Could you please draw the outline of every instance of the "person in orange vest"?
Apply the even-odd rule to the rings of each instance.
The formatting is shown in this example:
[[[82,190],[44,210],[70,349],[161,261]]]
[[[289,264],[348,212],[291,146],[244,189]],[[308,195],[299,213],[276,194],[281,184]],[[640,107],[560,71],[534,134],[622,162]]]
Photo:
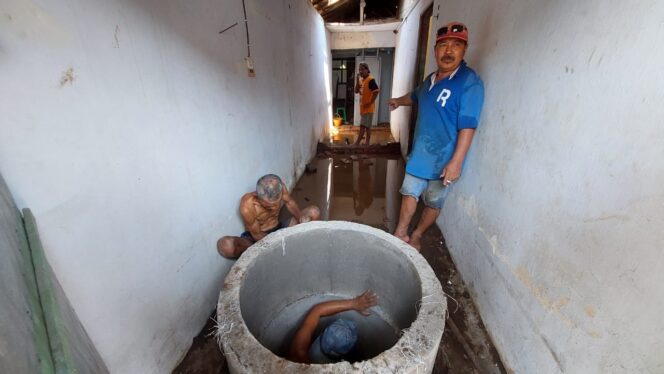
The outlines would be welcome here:
[[[366,132],[366,139],[363,145],[369,145],[370,139],[370,129],[372,125],[373,117],[376,109],[375,102],[380,90],[374,78],[371,76],[369,68],[365,62],[359,64],[358,73],[355,89],[355,93],[360,95],[360,110],[361,120],[359,133],[355,145],[359,145]]]

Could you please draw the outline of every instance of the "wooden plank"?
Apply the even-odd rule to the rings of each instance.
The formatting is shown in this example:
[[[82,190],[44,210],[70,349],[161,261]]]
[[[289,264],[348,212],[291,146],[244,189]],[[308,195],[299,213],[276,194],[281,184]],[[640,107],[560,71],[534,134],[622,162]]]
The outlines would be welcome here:
[[[107,368],[79,320],[47,260],[40,240],[35,219],[30,209],[23,209],[24,222],[33,261],[39,294],[44,315],[55,369],[55,373],[108,373]]]
[[[48,337],[40,304],[33,266],[21,216],[3,179],[0,174],[0,373],[54,373],[54,368],[50,351]]]

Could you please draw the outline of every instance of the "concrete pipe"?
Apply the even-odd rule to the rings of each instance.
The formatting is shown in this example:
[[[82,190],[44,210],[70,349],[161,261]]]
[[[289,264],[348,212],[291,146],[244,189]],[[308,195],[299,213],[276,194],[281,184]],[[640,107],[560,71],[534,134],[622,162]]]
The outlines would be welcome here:
[[[431,373],[444,327],[447,304],[440,284],[426,260],[411,247],[385,232],[368,226],[347,222],[311,222],[273,233],[249,248],[234,265],[225,280],[217,308],[218,334],[231,373]],[[372,309],[372,316],[364,317],[353,311],[342,313],[343,317],[354,320],[358,326],[359,336],[354,356],[347,361],[322,365],[308,365],[295,363],[284,358],[292,337],[309,309],[316,303],[330,299],[354,297],[367,289],[373,289],[379,296],[379,305]],[[321,319],[319,331],[331,323],[336,316]]]

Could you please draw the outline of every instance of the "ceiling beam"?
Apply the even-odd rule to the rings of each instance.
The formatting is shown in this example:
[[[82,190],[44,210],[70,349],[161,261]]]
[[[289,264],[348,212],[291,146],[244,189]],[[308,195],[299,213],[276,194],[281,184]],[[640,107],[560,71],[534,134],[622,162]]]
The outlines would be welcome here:
[[[321,15],[324,17],[330,13],[339,10],[340,8],[344,8],[350,5],[354,5],[353,1],[347,0],[340,0],[338,1],[332,5],[326,6],[322,11]]]

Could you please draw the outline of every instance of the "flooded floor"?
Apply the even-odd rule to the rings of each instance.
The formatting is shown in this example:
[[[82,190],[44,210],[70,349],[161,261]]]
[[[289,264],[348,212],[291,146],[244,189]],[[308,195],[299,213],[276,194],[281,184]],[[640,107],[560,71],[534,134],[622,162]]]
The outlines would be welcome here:
[[[321,220],[343,220],[361,223],[392,232],[397,222],[401,198],[399,190],[404,174],[404,165],[400,156],[390,157],[380,157],[354,154],[350,155],[320,158],[313,161],[292,192],[294,198],[301,207],[313,204],[321,208]],[[433,373],[502,373],[506,372],[479,316],[468,291],[456,270],[439,229],[434,225],[422,237],[422,253],[436,273],[448,298],[448,317]],[[189,352],[173,373],[191,374],[228,373],[223,355],[217,347],[213,337],[207,336],[212,330],[213,324],[209,322],[195,339]],[[412,222],[418,222],[419,208]]]
[[[313,204],[319,207],[321,214],[321,220],[340,220],[361,223],[390,232],[394,230],[398,217],[400,206],[399,188],[404,176],[404,166],[401,157],[372,157],[364,155],[351,155],[331,158],[316,159],[309,166],[309,172],[302,177],[294,189],[292,195],[300,207]]]
[[[333,134],[332,138],[326,141],[327,144],[346,145],[354,144],[357,139],[358,131],[359,127],[351,125],[343,125],[336,128],[335,134]],[[379,126],[371,128],[370,144],[374,145],[391,143],[396,142],[392,136],[389,126]]]

